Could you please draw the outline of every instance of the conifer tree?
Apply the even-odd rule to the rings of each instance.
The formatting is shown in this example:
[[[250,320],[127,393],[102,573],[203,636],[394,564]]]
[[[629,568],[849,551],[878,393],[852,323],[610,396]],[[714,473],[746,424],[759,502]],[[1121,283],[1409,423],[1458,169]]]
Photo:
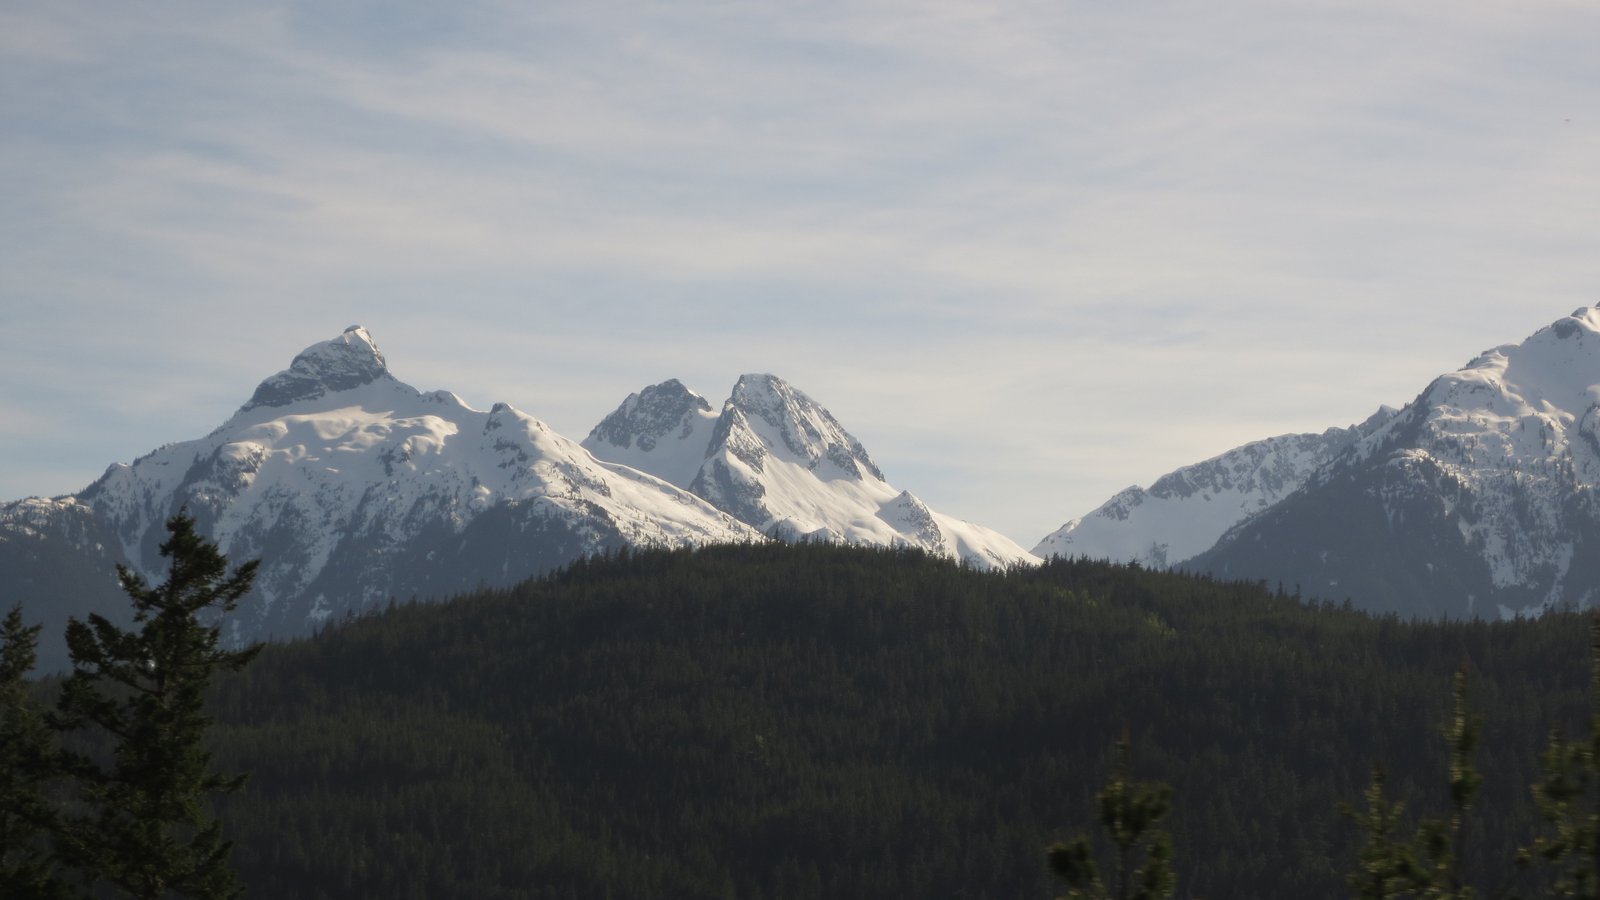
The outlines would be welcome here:
[[[48,852],[48,839],[57,823],[54,807],[47,801],[46,791],[55,774],[55,740],[31,694],[27,676],[36,661],[37,637],[41,626],[24,626],[20,606],[14,606],[0,625],[0,896],[14,900],[42,900],[71,896]]]
[[[1524,851],[1524,859],[1549,865],[1555,869],[1554,897],[1600,898],[1600,615],[1591,620],[1591,667],[1589,736],[1583,740],[1569,741],[1558,731],[1553,733],[1543,760],[1543,775],[1533,786],[1535,800],[1550,829]]]
[[[208,808],[211,793],[236,790],[244,780],[212,773],[205,739],[210,720],[203,707],[206,691],[217,671],[241,669],[257,653],[260,645],[240,650],[220,650],[220,627],[201,618],[232,610],[251,585],[257,564],[251,561],[228,573],[226,557],[196,532],[194,520],[182,511],[167,522],[170,537],[159,550],[171,562],[167,582],[152,588],[133,570],[118,566],[119,580],[134,605],[134,630],[124,630],[100,615],[69,622],[66,637],[73,668],[60,696],[55,724],[67,729],[89,726],[110,738],[108,759],[80,751],[63,752],[62,759],[80,787],[83,812],[66,821],[60,841],[61,855],[72,865],[140,900],[176,895],[197,898],[232,898],[240,893],[227,859],[230,847]]]
[[[1461,870],[1465,832],[1465,819],[1481,788],[1483,779],[1471,760],[1481,735],[1482,721],[1469,710],[1467,668],[1463,665],[1454,678],[1452,715],[1443,732],[1450,750],[1448,775],[1452,814],[1446,819],[1431,818],[1423,820],[1410,840],[1402,839],[1397,833],[1404,810],[1403,803],[1388,801],[1384,788],[1384,772],[1375,767],[1373,781],[1366,793],[1367,809],[1363,814],[1345,810],[1368,832],[1358,869],[1347,878],[1354,896],[1360,900],[1381,900],[1398,897],[1417,897],[1432,900],[1471,900],[1479,894],[1465,882]]]
[[[1117,762],[1109,781],[1096,797],[1100,821],[1115,849],[1110,885],[1101,879],[1089,837],[1081,834],[1068,842],[1058,842],[1048,850],[1047,858],[1053,873],[1070,887],[1063,900],[1159,900],[1172,897],[1177,883],[1171,868],[1172,850],[1170,836],[1157,826],[1171,809],[1172,788],[1164,784],[1131,781],[1131,745],[1126,735],[1117,743]]]
[[[1361,813],[1345,809],[1362,827],[1367,837],[1360,856],[1360,868],[1348,878],[1355,900],[1381,900],[1402,895],[1415,885],[1426,880],[1426,874],[1419,865],[1411,844],[1398,838],[1397,833],[1404,814],[1404,803],[1387,799],[1385,790],[1386,776],[1382,766],[1374,766],[1372,782],[1365,793],[1366,811]]]

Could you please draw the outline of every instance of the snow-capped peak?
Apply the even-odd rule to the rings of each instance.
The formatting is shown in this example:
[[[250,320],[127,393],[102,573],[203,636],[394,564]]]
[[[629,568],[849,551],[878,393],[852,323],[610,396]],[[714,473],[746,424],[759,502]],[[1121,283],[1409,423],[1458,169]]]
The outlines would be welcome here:
[[[1600,307],[1584,307],[1537,331],[1519,344],[1506,344],[1483,352],[1456,371],[1440,376],[1392,423],[1368,437],[1352,452],[1351,461],[1360,462],[1426,438],[1430,454],[1476,467],[1514,469],[1551,456],[1566,457],[1582,481],[1600,481],[1600,445],[1587,439],[1571,442],[1569,438],[1592,433],[1600,406]]]
[[[629,395],[618,408],[591,431],[590,437],[626,449],[635,444],[647,451],[654,448],[658,440],[670,432],[685,426],[690,414],[711,412],[711,404],[676,379],[670,379]]]
[[[245,640],[268,634],[295,634],[346,610],[353,611],[404,591],[441,597],[485,584],[506,585],[594,552],[629,546],[683,546],[761,540],[760,533],[684,490],[633,468],[605,463],[532,417],[503,402],[479,412],[444,390],[423,394],[393,377],[367,331],[354,327],[295,356],[289,368],[265,380],[242,410],[204,438],[166,445],[129,465],[117,465],[74,499],[100,534],[105,554],[153,578],[159,571],[163,521],[186,507],[204,533],[235,560],[263,558],[251,597],[232,620],[233,636]],[[0,538],[25,525],[27,509],[0,505]]]
[[[264,380],[239,412],[244,412],[261,407],[279,407],[303,400],[315,399],[330,393],[352,389],[389,376],[385,359],[369,333],[359,325],[352,325],[336,338],[312,345],[296,356],[288,368]]]
[[[1548,413],[1560,412],[1578,416],[1600,399],[1600,307],[1579,309],[1535,333],[1519,345],[1506,345],[1486,352],[1455,373],[1445,376],[1445,382],[1479,382],[1494,388],[1507,397],[1515,397],[1529,410]]]
[[[826,461],[837,470],[837,475],[859,479],[871,478],[882,483],[884,477],[861,444],[843,428],[827,409],[779,377],[769,374],[746,374],[738,378],[726,407],[738,410],[747,422],[764,432],[776,451],[780,446],[794,456],[793,460],[815,471]],[[767,427],[756,425],[757,420]]]
[[[886,546],[910,546],[986,568],[1038,561],[1004,535],[930,510],[918,497],[890,486],[862,445],[820,404],[782,379],[770,374],[741,375],[718,415],[701,398],[674,379],[633,394],[591,432],[583,445],[598,457],[640,469],[684,487],[763,533],[785,540],[817,539]]]
[[[1584,307],[1535,332],[1519,344],[1507,344],[1485,351],[1461,368],[1436,378],[1394,421],[1359,443],[1322,477],[1331,482],[1351,472],[1381,471],[1398,481],[1381,492],[1385,502],[1398,507],[1402,500],[1443,493],[1452,533],[1487,567],[1489,582],[1480,593],[1513,610],[1533,612],[1564,602],[1593,603],[1600,594],[1575,567],[1595,529],[1594,488],[1600,484],[1600,307]]]
[[[582,442],[584,448],[599,457],[649,472],[687,490],[704,460],[718,417],[709,402],[674,378],[630,394],[620,406],[597,425]]]
[[[1495,347],[1435,379],[1401,411],[1386,410],[1353,429],[1259,441],[1171,474],[1146,491],[1130,489],[1045,540],[1035,552],[1102,555],[1299,586],[1312,596],[1348,597],[1367,608],[1421,615],[1510,615],[1566,606],[1600,605],[1600,307],[1583,307],[1515,343]]]

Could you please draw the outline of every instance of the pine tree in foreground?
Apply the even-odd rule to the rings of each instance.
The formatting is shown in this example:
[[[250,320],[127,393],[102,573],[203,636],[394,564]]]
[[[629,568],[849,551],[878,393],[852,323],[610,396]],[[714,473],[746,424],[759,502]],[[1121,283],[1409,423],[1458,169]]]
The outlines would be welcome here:
[[[61,692],[55,724],[67,730],[88,726],[109,738],[108,754],[64,750],[61,758],[67,772],[79,783],[81,811],[65,820],[57,845],[66,863],[141,900],[177,895],[198,898],[231,898],[241,893],[227,859],[230,847],[209,810],[210,794],[236,790],[244,780],[214,774],[204,740],[211,721],[204,709],[204,697],[215,673],[240,669],[254,657],[260,646],[231,651],[220,649],[220,626],[203,624],[201,617],[231,611],[251,586],[258,563],[249,562],[228,573],[226,557],[196,532],[193,518],[181,512],[166,523],[171,537],[159,549],[171,561],[167,582],[151,588],[139,574],[119,565],[119,580],[133,603],[135,630],[123,630],[99,615],[69,622],[66,637],[73,669]]]
[[[1553,734],[1543,760],[1543,777],[1532,786],[1536,803],[1550,830],[1535,841],[1532,847],[1524,851],[1525,858],[1554,868],[1553,896],[1597,900],[1600,896],[1600,616],[1591,621],[1591,665],[1589,734],[1587,740],[1568,741],[1559,731]]]
[[[1345,810],[1368,833],[1358,868],[1347,878],[1354,896],[1360,900],[1412,897],[1430,900],[1473,900],[1481,894],[1466,882],[1461,871],[1467,817],[1484,781],[1471,760],[1482,734],[1482,720],[1469,710],[1467,670],[1465,664],[1454,677],[1452,715],[1443,732],[1450,752],[1448,773],[1451,810],[1448,818],[1425,818],[1409,840],[1398,835],[1405,805],[1387,800],[1383,769],[1375,767],[1373,781],[1366,793],[1366,811]],[[1489,896],[1509,897],[1510,882]],[[1518,857],[1516,875],[1526,868],[1523,858]]]
[[[31,694],[27,675],[35,663],[39,626],[24,626],[20,606],[14,606],[0,625],[0,896],[12,900],[49,900],[71,896],[48,853],[48,838],[58,823],[53,806],[46,800],[46,790],[55,773],[55,740]]]
[[[1177,883],[1171,868],[1172,850],[1170,836],[1157,826],[1170,810],[1173,790],[1166,784],[1130,781],[1130,740],[1125,736],[1117,743],[1117,762],[1111,777],[1097,796],[1099,820],[1115,848],[1109,886],[1100,876],[1090,838],[1081,834],[1070,841],[1058,843],[1049,848],[1047,858],[1051,870],[1070,887],[1063,900],[1159,900],[1172,897]]]

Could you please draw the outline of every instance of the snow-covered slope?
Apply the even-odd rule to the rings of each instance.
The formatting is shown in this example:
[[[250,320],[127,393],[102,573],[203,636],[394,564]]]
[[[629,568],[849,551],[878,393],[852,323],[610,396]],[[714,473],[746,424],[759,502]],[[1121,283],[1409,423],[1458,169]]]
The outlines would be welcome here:
[[[395,379],[367,331],[354,326],[335,339],[310,347],[285,370],[265,380],[231,419],[202,439],[167,445],[129,465],[115,465],[77,497],[24,501],[0,507],[0,545],[51,538],[122,561],[159,580],[165,573],[158,551],[167,517],[185,505],[231,560],[263,559],[254,590],[232,624],[239,638],[300,633],[326,620],[398,595],[441,596],[479,586],[509,584],[592,552],[629,545],[677,546],[762,539],[758,532],[686,491],[629,466],[602,462],[541,422],[504,404],[476,411],[448,392],[421,393]]]
[[[1160,568],[1178,564],[1210,548],[1226,531],[1253,514],[1261,512],[1301,487],[1311,475],[1364,435],[1371,434],[1395,415],[1395,409],[1384,407],[1362,424],[1346,428],[1331,428],[1322,433],[1283,435],[1249,443],[1207,460],[1170,472],[1147,488],[1129,487],[1089,514],[1070,521],[1043,539],[1032,551],[1039,556],[1106,558]]]
[[[913,546],[984,568],[1034,562],[1036,558],[998,532],[932,511],[917,496],[890,486],[865,449],[824,407],[778,377],[762,374],[742,375],[718,415],[711,416],[709,404],[674,380],[635,393],[593,430],[583,445],[597,456],[643,469],[684,487],[767,534],[787,540],[820,539],[886,546]]]
[[[1333,459],[1309,479],[1304,489],[1230,531],[1218,545],[1193,561],[1197,567],[1232,577],[1266,578],[1298,584],[1309,593],[1426,615],[1507,615],[1564,606],[1591,606],[1600,600],[1600,326],[1600,308],[1582,308],[1517,344],[1495,348],[1430,384],[1411,404]]]

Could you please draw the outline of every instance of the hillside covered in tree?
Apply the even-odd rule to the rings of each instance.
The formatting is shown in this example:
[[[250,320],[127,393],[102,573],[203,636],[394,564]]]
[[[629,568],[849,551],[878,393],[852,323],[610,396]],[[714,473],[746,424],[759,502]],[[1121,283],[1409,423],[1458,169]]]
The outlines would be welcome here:
[[[1551,725],[1578,726],[1586,710],[1586,622],[1561,615],[1530,622],[1409,623],[1303,603],[1275,590],[1098,563],[1057,561],[1036,570],[983,574],[915,553],[804,544],[635,553],[583,563],[552,577],[443,604],[402,605],[302,642],[269,648],[248,671],[223,683],[217,698],[219,763],[254,775],[248,788],[225,803],[242,878],[257,897],[364,897],[1050,897],[1042,848],[1086,823],[1119,734],[1132,737],[1136,774],[1176,786],[1173,827],[1181,897],[1341,896],[1362,837],[1337,806],[1358,803],[1376,761],[1388,766],[1390,790],[1421,812],[1444,806],[1443,739],[1452,676],[1466,660],[1472,669],[1472,702],[1489,723],[1478,763],[1488,777],[1480,814],[1469,827],[1476,878],[1497,874],[1536,819],[1527,793]]]

